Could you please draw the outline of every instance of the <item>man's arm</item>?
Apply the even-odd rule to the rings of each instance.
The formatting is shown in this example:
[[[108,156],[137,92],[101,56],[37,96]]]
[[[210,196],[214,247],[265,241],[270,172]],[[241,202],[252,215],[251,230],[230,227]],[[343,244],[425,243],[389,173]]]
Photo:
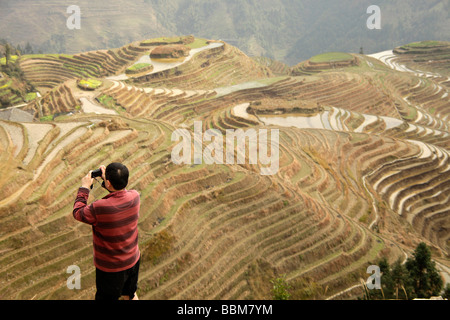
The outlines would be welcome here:
[[[73,213],[73,217],[77,220],[84,223],[90,224],[92,225],[96,223],[96,219],[93,208],[94,209],[92,204],[88,206],[87,204],[88,196],[89,198],[90,187],[94,180],[91,177],[91,171],[82,179],[82,187],[78,191],[76,199],[74,205]]]

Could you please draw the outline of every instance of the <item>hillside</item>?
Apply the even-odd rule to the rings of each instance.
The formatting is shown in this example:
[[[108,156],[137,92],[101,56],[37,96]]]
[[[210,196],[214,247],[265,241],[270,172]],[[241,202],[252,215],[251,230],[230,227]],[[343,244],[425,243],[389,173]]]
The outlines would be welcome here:
[[[86,0],[67,1],[2,0],[0,4],[0,37],[23,48],[30,43],[35,52],[75,54],[79,52],[117,48],[139,39],[192,33],[198,37],[223,40],[239,48],[249,56],[265,56],[292,66],[316,54],[335,51],[358,52],[362,46],[365,53],[378,52],[415,41],[435,39],[449,41],[450,21],[448,17],[450,2],[446,0],[401,0],[397,1],[379,0],[374,3],[355,0],[273,0],[269,1],[209,0],[137,0],[133,1],[115,0],[90,1]],[[66,26],[66,21],[70,15],[65,10],[72,5],[79,5],[81,12],[81,30],[69,30]],[[381,8],[381,30],[370,30],[365,26],[370,15],[366,13],[369,6],[375,4]]]
[[[263,59],[251,59],[239,49],[224,41],[185,37],[165,37],[131,42],[117,48],[67,54],[23,55],[18,61],[26,79],[41,94],[21,108],[34,114],[35,122],[0,122],[0,299],[92,299],[95,293],[95,269],[92,262],[92,228],[75,221],[72,216],[73,201],[81,179],[88,171],[114,161],[122,162],[130,168],[129,189],[136,189],[142,194],[139,227],[142,257],[138,294],[141,299],[271,299],[271,280],[284,275],[291,288],[291,299],[351,299],[362,295],[361,279],[367,279],[366,268],[385,256],[391,263],[409,256],[420,241],[428,243],[440,270],[450,269],[450,200],[449,195],[450,153],[450,79],[447,74],[450,49],[445,42],[410,44],[373,56],[345,53],[318,54],[291,68]],[[215,129],[225,135],[227,129],[257,130],[266,128],[279,130],[279,170],[273,175],[259,174],[268,163],[200,164],[176,165],[172,160],[172,151],[178,144],[171,138],[176,129],[192,129],[195,121],[202,121],[202,130]],[[149,58],[153,49],[175,43],[183,43],[191,49],[188,57],[169,61]],[[68,290],[66,268],[78,264],[82,273],[82,290]],[[436,47],[442,48],[440,63],[427,63],[427,73],[417,71],[417,66],[434,56]],[[426,52],[423,61],[406,57],[405,49],[414,47]],[[99,183],[95,183],[89,202],[106,195]],[[143,64],[152,68],[129,74],[125,71],[139,69]],[[205,149],[211,142],[201,141]]]

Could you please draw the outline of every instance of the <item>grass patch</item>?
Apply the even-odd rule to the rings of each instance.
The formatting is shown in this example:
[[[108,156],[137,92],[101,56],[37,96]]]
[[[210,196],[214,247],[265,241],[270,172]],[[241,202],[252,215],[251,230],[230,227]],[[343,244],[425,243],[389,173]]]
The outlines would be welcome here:
[[[153,70],[153,65],[149,63],[138,63],[134,65],[133,65],[126,69],[125,73],[128,74],[134,74]]]
[[[40,118],[40,121],[43,122],[52,121],[53,119],[53,115],[47,115],[49,116],[44,116]]]
[[[116,106],[116,102],[114,98],[108,95],[104,94],[104,95],[98,97],[97,99],[100,103],[106,107],[111,108],[109,109],[114,109]]]
[[[280,77],[275,77],[260,79],[256,80],[256,82],[263,84],[267,86],[273,84],[282,80],[284,80],[290,78],[287,76],[278,76]]]
[[[93,90],[96,89],[101,86],[103,82],[102,81],[90,78],[88,79],[83,79],[79,80],[77,84],[80,88],[85,89],[89,89]]]
[[[9,62],[10,60],[10,62],[15,63],[17,61],[18,57],[17,55],[11,55],[10,58]],[[6,65],[6,57],[2,57],[0,60],[0,64],[2,65]]]
[[[99,103],[108,108],[114,110],[120,114],[126,112],[126,109],[123,107],[117,104],[116,100],[112,97],[108,95],[102,95],[96,98]]]
[[[5,89],[10,87],[12,83],[12,80],[8,80],[6,83],[1,86],[0,85],[0,89]]]
[[[127,70],[134,71],[135,71],[146,68],[147,67],[151,66],[151,64],[147,63],[139,63],[137,64],[136,64],[128,68]]]
[[[68,54],[27,54],[21,56],[21,60],[33,59],[46,58],[56,58],[56,59],[60,57],[72,58],[75,56]]]
[[[159,37],[161,38],[156,38],[142,41],[141,43],[144,44],[150,44],[167,43],[167,44],[180,42],[181,41],[181,37]]]
[[[26,102],[34,100],[37,98],[37,93],[35,92],[29,92],[31,93],[27,93],[25,97],[25,100]]]
[[[438,41],[423,41],[419,42],[415,42],[408,44],[402,47],[407,48],[415,48],[426,47],[442,45],[442,43]]]
[[[203,39],[200,39],[196,38],[194,42],[186,45],[188,47],[192,49],[195,49],[203,47],[208,45],[207,40]]]
[[[353,56],[347,53],[339,52],[331,52],[327,53],[321,54],[315,56],[310,59],[311,62],[316,63],[318,63],[331,62],[353,60]]]

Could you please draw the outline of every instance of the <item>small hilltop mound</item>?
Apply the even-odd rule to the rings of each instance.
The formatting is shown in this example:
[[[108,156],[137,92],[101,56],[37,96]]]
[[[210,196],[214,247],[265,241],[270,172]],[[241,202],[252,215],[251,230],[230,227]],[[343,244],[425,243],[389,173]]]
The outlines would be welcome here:
[[[313,57],[306,61],[300,63],[292,68],[291,75],[295,76],[304,75],[308,75],[324,71],[325,70],[355,66],[359,66],[359,61],[357,57],[353,55],[348,53],[338,52],[330,52],[317,55]]]
[[[195,42],[195,37],[191,35],[187,36],[179,37],[164,37],[152,39],[145,40],[140,43],[140,46],[146,46],[150,47],[163,45],[176,44],[182,44],[186,45]]]
[[[99,123],[98,126],[100,127],[104,127],[108,128],[109,131],[115,131],[126,130],[130,129],[129,124],[128,124],[123,120],[119,118],[113,118],[111,119],[105,120]]]
[[[395,48],[393,53],[400,54],[420,54],[418,55],[424,54],[443,53],[447,51],[450,46],[450,42],[434,41],[422,41],[420,42],[415,42]]]
[[[186,57],[188,56],[191,49],[188,47],[184,45],[180,44],[175,44],[171,45],[162,45],[157,47],[150,53],[150,57],[154,59],[177,59],[181,58]]]
[[[324,109],[319,103],[312,101],[294,99],[289,101],[279,98],[266,98],[251,102],[249,108],[247,109],[248,113],[254,114],[269,115],[294,114],[300,114],[311,115],[319,113],[323,111]]]

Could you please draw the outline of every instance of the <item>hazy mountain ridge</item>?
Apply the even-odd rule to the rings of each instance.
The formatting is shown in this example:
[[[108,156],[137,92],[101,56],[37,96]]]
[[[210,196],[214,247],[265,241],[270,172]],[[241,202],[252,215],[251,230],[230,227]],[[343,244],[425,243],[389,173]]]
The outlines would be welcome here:
[[[164,35],[194,34],[199,37],[224,40],[238,47],[250,56],[267,56],[294,65],[318,53],[332,51],[359,52],[361,46],[368,53],[390,49],[406,43],[434,39],[448,41],[450,0],[424,2],[416,0],[388,1],[366,1],[344,0],[339,2],[326,0],[313,1],[277,0],[273,1],[169,0],[146,0],[127,2],[121,0],[105,1],[56,1],[43,4],[28,0],[13,1],[7,0],[0,3],[0,37],[16,44],[31,42],[34,47],[45,53],[74,53],[84,51],[119,47],[136,40]],[[81,9],[81,30],[69,30],[66,26],[66,7],[77,4]],[[366,11],[370,5],[378,5],[381,9],[381,30],[369,30],[365,24],[369,16]]]

